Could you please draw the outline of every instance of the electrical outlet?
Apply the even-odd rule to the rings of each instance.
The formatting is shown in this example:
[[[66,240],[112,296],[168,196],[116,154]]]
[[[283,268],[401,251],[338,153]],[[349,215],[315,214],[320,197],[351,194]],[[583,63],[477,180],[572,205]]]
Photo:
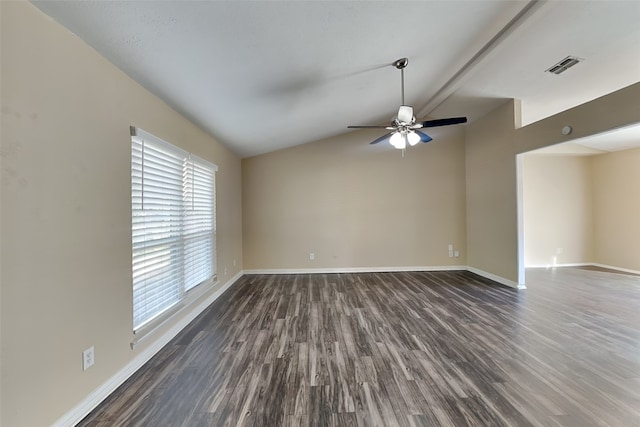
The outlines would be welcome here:
[[[234,259],[233,262],[233,266],[236,267],[237,265],[236,259]]]
[[[563,254],[563,248],[557,248],[556,250],[556,254],[558,255]]]
[[[309,254],[309,260],[311,260],[311,261],[315,260],[315,253],[311,252]]]
[[[460,252],[457,250],[454,251],[454,255],[457,259],[460,255]]]
[[[454,248],[453,244],[449,244],[448,246],[448,250],[451,251],[455,250],[454,249]]]
[[[91,346],[91,347],[83,351],[83,371],[85,371],[91,367],[95,363],[94,352],[94,346]]]
[[[227,275],[228,271],[228,270],[226,267],[224,270],[224,275]]]

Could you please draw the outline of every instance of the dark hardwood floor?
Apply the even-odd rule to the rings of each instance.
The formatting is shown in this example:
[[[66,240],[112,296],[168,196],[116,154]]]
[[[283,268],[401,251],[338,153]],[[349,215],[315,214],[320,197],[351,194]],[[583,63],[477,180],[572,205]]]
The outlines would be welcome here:
[[[640,426],[640,277],[577,269],[528,270],[527,276],[528,291],[519,291],[494,284],[469,272],[450,272],[245,276],[78,425],[85,426],[308,426]]]

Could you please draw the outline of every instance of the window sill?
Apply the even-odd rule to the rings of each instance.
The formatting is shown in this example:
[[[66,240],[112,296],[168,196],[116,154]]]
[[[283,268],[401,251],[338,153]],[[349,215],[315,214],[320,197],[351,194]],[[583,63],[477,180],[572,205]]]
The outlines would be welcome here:
[[[219,282],[216,275],[214,277],[190,290],[182,300],[174,306],[149,323],[134,331],[134,336],[130,344],[132,350],[134,349],[149,336],[160,329],[171,321],[183,314],[189,309],[203,296],[213,289]]]

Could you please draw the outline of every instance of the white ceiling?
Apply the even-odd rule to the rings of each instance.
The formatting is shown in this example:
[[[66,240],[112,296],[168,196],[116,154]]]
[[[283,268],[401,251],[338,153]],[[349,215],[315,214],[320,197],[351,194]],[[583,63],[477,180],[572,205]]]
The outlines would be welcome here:
[[[628,85],[640,81],[640,1],[473,1],[253,1],[35,1],[36,6],[72,31],[138,82],[203,128],[243,158],[344,133],[348,124],[386,124],[400,105],[400,73],[389,64],[400,57],[410,58],[405,74],[406,101],[423,117],[438,118],[467,115],[471,122],[510,98],[521,98],[525,125]],[[543,71],[568,55],[575,55],[585,60],[558,77]]]

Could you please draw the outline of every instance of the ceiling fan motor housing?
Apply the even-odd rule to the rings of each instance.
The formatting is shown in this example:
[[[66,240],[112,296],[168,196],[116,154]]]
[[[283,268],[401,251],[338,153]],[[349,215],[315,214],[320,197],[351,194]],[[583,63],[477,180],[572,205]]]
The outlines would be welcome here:
[[[402,105],[399,109],[397,117],[397,121],[401,124],[406,125],[410,125],[414,123],[415,122],[415,118],[413,115],[413,108],[410,106]]]

